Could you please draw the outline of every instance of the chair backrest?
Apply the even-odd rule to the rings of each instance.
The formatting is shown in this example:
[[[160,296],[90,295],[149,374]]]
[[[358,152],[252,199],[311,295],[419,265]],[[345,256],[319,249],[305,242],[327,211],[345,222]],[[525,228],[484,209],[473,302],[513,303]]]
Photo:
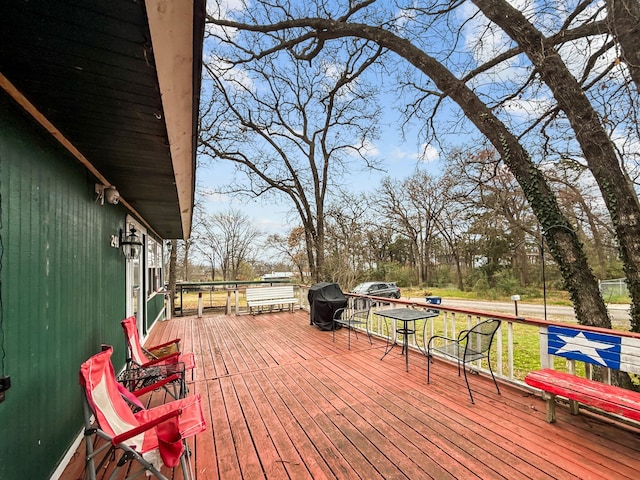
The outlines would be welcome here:
[[[131,409],[120,393],[111,360],[113,350],[111,346],[91,357],[80,366],[80,383],[84,390],[87,402],[101,429],[108,435],[112,437],[130,430],[140,424]],[[127,441],[129,445],[135,446],[140,450],[142,446],[144,433]]]
[[[133,362],[139,365],[142,365],[146,363],[150,360],[142,348],[137,327],[136,316],[131,316],[121,321],[130,355]]]
[[[486,354],[490,350],[493,339],[502,321],[495,319],[489,319],[479,323],[470,329],[467,334],[466,351],[475,354]]]
[[[372,309],[373,303],[371,299],[366,297],[349,297],[349,304],[351,308],[357,311],[368,311]]]

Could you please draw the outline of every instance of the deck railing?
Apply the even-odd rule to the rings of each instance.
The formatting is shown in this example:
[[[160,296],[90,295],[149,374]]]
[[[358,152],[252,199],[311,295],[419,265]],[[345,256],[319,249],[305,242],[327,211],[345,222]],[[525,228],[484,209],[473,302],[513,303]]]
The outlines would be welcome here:
[[[505,381],[525,385],[523,379],[529,371],[552,366],[557,369],[589,375],[590,370],[582,362],[568,361],[563,358],[548,355],[546,342],[548,325],[565,325],[570,322],[550,321],[507,314],[436,305],[423,301],[369,297],[373,302],[370,321],[371,333],[376,336],[392,342],[397,340],[396,327],[395,322],[377,314],[384,309],[395,308],[403,306],[416,309],[437,310],[440,314],[425,321],[416,321],[416,334],[409,338],[409,348],[424,352],[427,339],[435,334],[455,338],[459,332],[489,318],[501,319],[502,324],[496,335],[492,349],[492,367],[496,376]],[[200,303],[206,302],[203,308],[217,308],[227,314],[237,314],[248,313],[245,296],[246,287],[255,286],[253,282],[237,282],[221,284],[217,282],[204,285],[192,284],[188,286],[191,290],[207,291],[205,295],[200,294]],[[308,310],[310,306],[307,299],[308,285],[294,285],[294,290],[301,308]],[[353,309],[355,299],[363,296],[346,293],[349,303],[348,308]],[[623,336],[640,338],[640,335],[629,332],[616,332]],[[488,372],[487,364],[476,363],[476,369]],[[196,310],[202,313],[202,305]],[[595,332],[603,329],[592,328]],[[217,300],[215,294],[217,288]]]
[[[371,333],[390,342],[400,341],[396,333],[396,322],[378,314],[387,309],[401,307],[437,311],[438,315],[429,319],[416,321],[415,332],[408,340],[409,348],[425,353],[427,340],[435,334],[452,338],[456,338],[460,331],[469,329],[474,325],[491,317],[501,320],[502,324],[496,335],[492,355],[492,366],[495,375],[503,380],[524,385],[523,379],[527,372],[540,367],[540,343],[531,344],[531,339],[537,339],[539,329],[553,323],[518,317],[512,315],[448,307],[441,305],[435,305],[421,301],[396,299],[384,299],[374,298],[370,322]],[[526,362],[517,362],[514,353],[514,345],[519,344],[525,336],[528,340],[527,348],[531,351],[531,355],[517,355],[518,360],[524,358]],[[486,363],[476,362],[475,367],[479,370],[489,372]],[[523,338],[516,338],[515,326]],[[532,361],[532,356],[537,357],[538,361]],[[350,301],[350,310],[354,302]],[[347,295],[352,298],[357,296]]]
[[[426,341],[435,334],[455,338],[461,330],[470,329],[473,325],[490,318],[498,319],[502,322],[495,338],[491,356],[492,366],[495,375],[504,381],[526,386],[523,379],[530,371],[549,367],[583,376],[590,377],[592,372],[588,364],[547,354],[547,328],[552,325],[566,325],[573,322],[546,321],[541,319],[527,318],[508,314],[489,312],[436,305],[421,301],[396,299],[383,299],[373,297],[373,305],[370,322],[372,334],[386,339],[390,342],[397,341],[394,321],[385,319],[384,315],[379,315],[383,310],[403,306],[410,308],[438,311],[438,316],[416,322],[416,333],[409,338],[409,347],[425,353]],[[630,332],[616,331],[617,335],[635,338],[640,338],[640,334]],[[487,365],[478,361],[474,366],[479,370],[489,373]],[[597,332],[606,332],[608,330],[594,327],[581,326],[580,328]],[[350,299],[348,308],[353,308],[355,295],[347,294]],[[605,376],[610,377],[610,372]]]

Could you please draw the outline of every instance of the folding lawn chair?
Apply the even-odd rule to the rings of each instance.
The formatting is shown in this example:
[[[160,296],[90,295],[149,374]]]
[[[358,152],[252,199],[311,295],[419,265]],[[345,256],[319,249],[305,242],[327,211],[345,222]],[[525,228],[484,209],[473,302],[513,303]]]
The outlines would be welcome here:
[[[142,347],[139,336],[135,316],[130,316],[121,322],[127,345],[126,370],[119,379],[130,391],[156,382],[161,379],[177,373],[181,375],[181,380],[178,393],[169,391],[174,398],[180,398],[186,394],[185,372],[195,369],[195,358],[193,353],[181,353],[179,349],[180,339],[175,339],[165,343],[147,348]]]
[[[134,478],[144,472],[161,480],[168,479],[161,471],[162,465],[171,468],[181,465],[184,480],[194,480],[186,439],[207,429],[202,412],[200,395],[195,395],[163,404],[147,410],[143,408],[135,413],[122,395],[111,363],[112,347],[108,348],[93,356],[81,365],[80,382],[85,394],[84,408],[86,455],[85,472],[90,480],[96,480],[98,472],[108,472],[113,479],[122,468],[130,467],[126,479]],[[106,441],[98,442],[96,437]]]

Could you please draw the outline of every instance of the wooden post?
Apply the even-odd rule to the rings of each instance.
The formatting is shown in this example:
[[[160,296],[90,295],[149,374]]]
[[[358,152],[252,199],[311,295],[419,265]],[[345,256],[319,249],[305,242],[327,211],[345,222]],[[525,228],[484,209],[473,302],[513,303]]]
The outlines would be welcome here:
[[[172,319],[173,307],[173,302],[172,293],[171,291],[165,295],[165,301],[166,299],[165,306],[165,318],[166,320],[170,320]]]

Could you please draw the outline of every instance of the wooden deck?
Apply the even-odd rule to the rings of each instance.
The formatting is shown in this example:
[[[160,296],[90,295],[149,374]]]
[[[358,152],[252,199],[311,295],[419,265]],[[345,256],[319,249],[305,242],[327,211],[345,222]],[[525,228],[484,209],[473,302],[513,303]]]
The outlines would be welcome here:
[[[587,414],[569,416],[566,406],[558,406],[556,425],[546,423],[544,401],[510,385],[501,385],[502,395],[498,395],[490,378],[475,375],[469,376],[476,403],[471,406],[463,377],[458,377],[456,367],[437,359],[431,368],[431,385],[426,384],[426,357],[414,351],[410,355],[408,374],[398,347],[381,361],[386,342],[374,339],[372,346],[364,335],[352,336],[352,349],[347,351],[346,330],[337,331],[335,344],[331,334],[310,326],[308,312],[300,311],[271,314],[231,316],[180,317],[158,324],[147,341],[151,345],[177,337],[182,338],[182,350],[195,352],[198,364],[188,388],[204,397],[208,428],[192,442],[197,480],[234,479],[444,479],[638,479],[640,462],[640,431]],[[82,447],[62,477],[66,479],[82,478]]]

